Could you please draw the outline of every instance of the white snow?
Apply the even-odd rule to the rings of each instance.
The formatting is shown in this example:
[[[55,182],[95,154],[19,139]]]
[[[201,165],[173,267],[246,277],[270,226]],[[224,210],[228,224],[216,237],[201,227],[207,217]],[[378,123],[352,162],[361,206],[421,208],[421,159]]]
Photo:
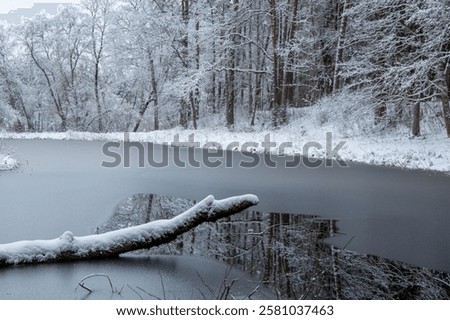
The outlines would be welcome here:
[[[238,196],[225,199],[221,200],[215,200],[213,204],[213,211],[216,210],[224,210],[224,211],[231,207],[236,205],[242,202],[247,201],[255,205],[259,203],[259,198],[255,195],[248,194],[246,195]]]
[[[18,164],[17,160],[12,157],[13,156],[2,154],[0,154],[0,171],[9,170],[10,170],[18,166]]]

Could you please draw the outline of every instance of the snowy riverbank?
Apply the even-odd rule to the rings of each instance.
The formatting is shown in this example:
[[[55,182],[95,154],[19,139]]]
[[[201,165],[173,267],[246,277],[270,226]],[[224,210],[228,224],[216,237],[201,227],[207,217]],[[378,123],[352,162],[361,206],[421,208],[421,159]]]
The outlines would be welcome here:
[[[189,137],[203,148],[207,142],[217,142],[224,148],[231,146],[234,150],[250,149],[242,147],[245,142],[252,142],[252,148],[258,152],[264,152],[263,142],[268,140],[268,134],[273,145],[270,149],[270,153],[297,154],[304,154],[304,147],[309,142],[319,143],[309,149],[309,155],[322,158],[326,157],[327,131],[332,133],[331,147],[335,148],[340,144],[344,143],[341,149],[336,149],[339,156],[345,161],[365,163],[374,165],[391,166],[412,169],[430,170],[450,173],[450,146],[449,139],[443,134],[432,134],[417,138],[411,138],[406,135],[374,134],[367,136],[346,136],[332,126],[326,127],[305,126],[293,124],[276,131],[259,130],[251,132],[239,131],[231,132],[225,128],[190,130],[178,128],[153,132],[129,133],[129,141],[164,143],[173,143],[177,134],[180,142],[188,142]],[[0,139],[47,139],[70,140],[86,140],[121,141],[125,138],[123,133],[112,133],[102,134],[70,131],[62,133],[0,133]],[[12,156],[6,155],[0,155],[0,170],[10,169],[18,165]],[[285,147],[280,147],[283,142]]]
[[[365,105],[365,95],[343,94],[322,99],[315,106],[307,108],[289,108],[289,124],[277,130],[270,129],[269,125],[271,121],[270,115],[263,112],[258,114],[255,126],[249,127],[242,116],[232,131],[225,127],[222,117],[218,115],[199,119],[199,130],[189,130],[179,127],[171,129],[148,132],[128,133],[126,139],[133,141],[171,144],[177,141],[186,143],[191,140],[201,147],[208,147],[207,143],[216,142],[223,148],[244,151],[269,152],[275,154],[298,154],[321,158],[327,157],[327,149],[347,162],[356,162],[382,166],[393,166],[402,168],[428,170],[450,173],[450,139],[446,137],[444,124],[440,112],[440,105],[431,102],[424,105],[421,123],[421,137],[411,137],[408,116],[394,126],[387,125],[389,120],[375,126],[373,118],[373,110]],[[3,131],[0,135],[0,139],[45,139],[99,141],[124,141],[124,133],[100,133],[78,132],[11,133]],[[9,167],[16,165],[12,157],[6,156],[1,163],[8,163]],[[267,143],[270,138],[270,149],[264,147],[263,141]],[[5,147],[0,154],[7,154]]]

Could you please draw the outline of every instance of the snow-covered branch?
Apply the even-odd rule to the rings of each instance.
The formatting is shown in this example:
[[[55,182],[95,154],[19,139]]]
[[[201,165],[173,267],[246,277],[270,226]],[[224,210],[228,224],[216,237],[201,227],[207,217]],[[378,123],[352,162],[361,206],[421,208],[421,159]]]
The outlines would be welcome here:
[[[213,196],[209,196],[185,212],[169,220],[158,220],[142,225],[100,234],[81,237],[75,237],[69,230],[60,237],[52,240],[23,241],[0,245],[0,267],[21,264],[30,264],[48,262],[95,259],[114,257],[126,252],[148,248],[171,242],[180,235],[206,222],[214,222],[222,218],[227,217],[242,211],[258,203],[258,198],[253,195],[244,195],[216,201]]]

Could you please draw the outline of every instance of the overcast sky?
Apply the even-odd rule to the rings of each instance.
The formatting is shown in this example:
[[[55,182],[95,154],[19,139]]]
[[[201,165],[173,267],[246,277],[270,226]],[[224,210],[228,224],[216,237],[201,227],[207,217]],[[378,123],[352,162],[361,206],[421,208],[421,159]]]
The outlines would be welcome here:
[[[31,8],[34,2],[35,3],[78,3],[82,0],[0,0],[0,14],[4,14],[10,12],[8,11],[14,10],[20,8]]]

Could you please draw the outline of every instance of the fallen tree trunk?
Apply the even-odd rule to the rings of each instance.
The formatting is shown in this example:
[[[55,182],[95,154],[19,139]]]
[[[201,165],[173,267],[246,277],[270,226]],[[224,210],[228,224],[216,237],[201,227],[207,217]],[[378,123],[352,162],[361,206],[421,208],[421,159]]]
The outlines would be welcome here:
[[[22,264],[31,264],[49,262],[96,259],[115,257],[123,253],[141,249],[146,249],[173,241],[180,235],[206,222],[214,222],[222,218],[230,216],[258,203],[258,198],[252,194],[219,200],[215,200],[213,196],[209,196],[185,212],[169,220],[159,220],[133,227],[100,234],[81,237],[75,237],[69,230],[60,237],[52,240],[23,241],[0,245],[0,267]]]

